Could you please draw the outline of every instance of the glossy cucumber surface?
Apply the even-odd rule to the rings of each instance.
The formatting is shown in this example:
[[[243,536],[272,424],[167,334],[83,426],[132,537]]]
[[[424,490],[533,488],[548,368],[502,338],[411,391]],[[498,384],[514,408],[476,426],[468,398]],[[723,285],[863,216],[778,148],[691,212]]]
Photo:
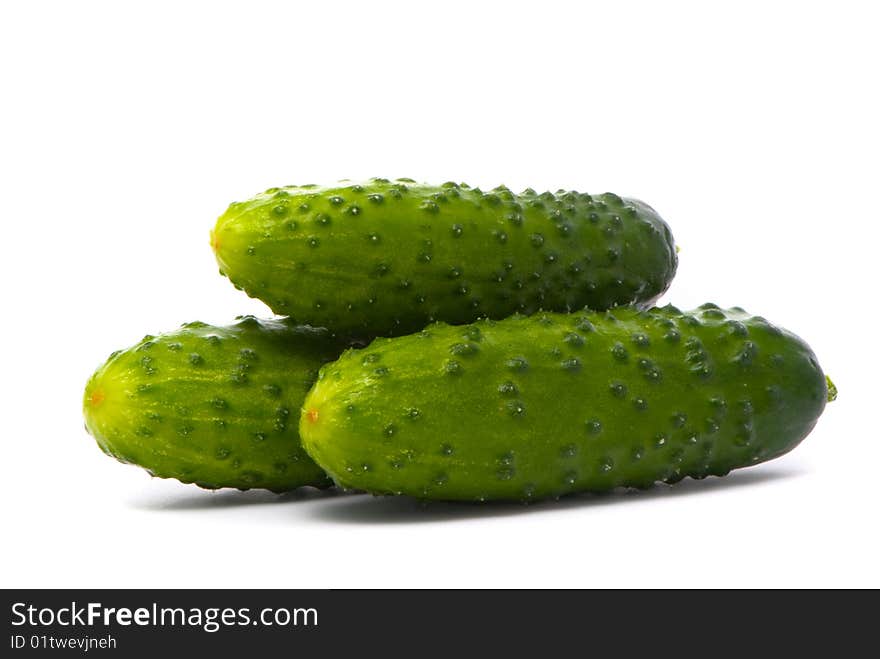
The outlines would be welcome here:
[[[196,322],[158,336],[148,336],[130,349],[114,353],[87,382],[83,404],[86,426],[104,452],[120,461],[139,465],[154,475],[206,487],[264,488],[281,492],[304,485],[325,485],[329,483],[323,471],[302,450],[297,427],[301,405],[322,364],[336,358],[343,348],[327,331],[295,326],[286,321],[261,320],[248,316],[229,326],[214,326]]]
[[[217,221],[210,239],[222,274],[247,293],[265,302],[276,313],[292,317],[295,321],[358,337],[391,336],[418,331],[431,322],[468,323],[482,317],[502,318],[517,312],[605,309],[625,304],[648,305],[667,289],[678,265],[673,238],[667,225],[647,204],[608,193],[597,196],[570,191],[536,193],[533,189],[516,194],[502,187],[486,192],[462,184],[424,185],[405,179],[374,179],[361,183],[344,183],[334,187],[298,186],[271,189],[247,201],[233,204]]]
[[[655,483],[717,475],[775,458],[794,448],[812,429],[830,396],[825,377],[810,347],[796,336],[738,308],[724,310],[710,303],[686,314],[670,306],[642,311],[628,307],[606,312],[550,313],[456,326],[437,324],[410,336],[377,340],[364,349],[346,351],[339,360],[325,366],[304,404],[299,430],[306,450],[341,486],[386,494],[404,494],[426,499],[471,500],[530,500],[584,491],[604,491],[620,486],[643,488]]]

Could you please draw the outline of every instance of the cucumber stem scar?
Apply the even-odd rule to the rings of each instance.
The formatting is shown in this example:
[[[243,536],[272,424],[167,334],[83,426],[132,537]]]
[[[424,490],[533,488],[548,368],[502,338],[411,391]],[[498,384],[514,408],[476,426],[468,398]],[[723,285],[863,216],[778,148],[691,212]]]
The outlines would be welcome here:
[[[95,407],[99,406],[105,399],[105,392],[101,389],[95,389],[89,397],[89,401],[92,406]]]
[[[836,400],[838,395],[838,391],[837,388],[829,377],[826,374],[827,394],[827,402],[832,402]]]

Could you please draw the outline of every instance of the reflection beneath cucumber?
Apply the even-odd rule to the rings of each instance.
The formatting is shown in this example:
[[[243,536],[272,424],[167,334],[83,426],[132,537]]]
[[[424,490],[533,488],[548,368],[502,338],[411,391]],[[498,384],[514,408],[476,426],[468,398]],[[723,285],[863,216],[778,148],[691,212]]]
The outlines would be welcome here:
[[[486,503],[423,501],[408,497],[376,497],[368,496],[346,497],[318,501],[306,511],[313,519],[338,523],[383,524],[425,523],[497,517],[535,513],[561,513],[617,504],[650,504],[657,500],[672,497],[718,493],[728,489],[752,486],[756,487],[804,475],[801,471],[775,468],[742,469],[724,477],[709,477],[702,480],[686,479],[674,485],[659,484],[649,490],[620,489],[601,494],[576,494],[529,504],[510,502],[490,502]]]

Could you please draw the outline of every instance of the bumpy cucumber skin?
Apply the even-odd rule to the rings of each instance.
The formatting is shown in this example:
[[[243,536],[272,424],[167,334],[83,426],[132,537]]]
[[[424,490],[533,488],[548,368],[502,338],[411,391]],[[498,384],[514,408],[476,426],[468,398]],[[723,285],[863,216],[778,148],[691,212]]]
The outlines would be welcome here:
[[[655,483],[718,475],[777,457],[794,448],[813,428],[826,403],[826,380],[811,349],[797,337],[737,308],[725,311],[710,303],[686,314],[670,306],[641,311],[626,307],[603,313],[547,314],[455,326],[438,324],[411,336],[376,340],[365,349],[346,351],[338,361],[325,366],[305,402],[299,428],[307,452],[342,486],[383,494],[404,494],[426,499],[459,500],[531,500],[584,491],[605,491],[619,486],[645,488]]]
[[[216,223],[211,240],[221,272],[239,288],[268,304],[273,311],[309,325],[327,327],[344,334],[363,337],[399,335],[417,331],[432,322],[467,323],[482,317],[502,318],[515,313],[609,308],[626,304],[649,305],[668,288],[677,267],[676,251],[668,225],[647,204],[608,193],[595,196],[569,191],[514,194],[503,186],[486,193],[465,184],[422,185],[407,179],[374,179],[364,183],[342,184],[338,187],[296,186],[271,189],[245,202],[232,204]]]
[[[230,326],[217,327],[198,322],[186,324],[174,332],[146,337],[132,348],[114,353],[89,379],[83,400],[86,427],[106,454],[147,469],[154,476],[170,478],[212,489],[224,487],[255,488],[283,491],[306,485],[322,486],[330,484],[325,474],[303,451],[297,431],[298,416],[306,393],[316,378],[319,366],[338,357],[343,347],[325,331],[295,326],[283,320],[260,320],[248,315]]]

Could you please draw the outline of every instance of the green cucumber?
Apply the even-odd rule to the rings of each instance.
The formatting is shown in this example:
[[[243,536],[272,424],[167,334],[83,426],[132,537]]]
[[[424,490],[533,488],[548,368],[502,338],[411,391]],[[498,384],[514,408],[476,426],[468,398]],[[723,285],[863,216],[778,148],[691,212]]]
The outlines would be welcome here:
[[[468,323],[482,317],[502,318],[514,313],[609,308],[626,304],[649,305],[668,288],[677,267],[676,249],[668,226],[647,204],[608,193],[594,196],[571,191],[515,194],[503,186],[486,193],[463,184],[425,185],[406,179],[374,179],[364,183],[341,184],[336,187],[298,186],[271,189],[247,201],[232,204],[218,220],[210,238],[222,274],[247,293],[265,302],[273,311],[309,325],[326,327],[343,334],[364,337],[400,335],[420,330],[430,322]]]
[[[123,462],[139,465],[154,475],[214,489],[222,487],[255,488],[283,491],[306,485],[328,485],[324,472],[303,452],[296,427],[302,403],[322,364],[337,358],[343,347],[325,331],[296,326],[281,320],[260,320],[247,315],[231,326],[217,327],[198,322],[185,324],[178,330],[157,336],[148,336],[130,349],[113,353],[88,381],[83,401],[86,427],[105,453]]]
[[[603,313],[545,314],[457,326],[437,324],[410,336],[376,340],[366,348],[344,352],[339,360],[325,366],[305,402],[299,428],[305,449],[340,486],[380,493],[448,500],[530,500],[584,491],[605,491],[619,486],[642,488],[656,483],[718,475],[780,456],[795,447],[812,429],[832,392],[810,348],[796,336],[738,308],[723,310],[709,303],[688,314],[670,306],[642,311],[626,307]]]

